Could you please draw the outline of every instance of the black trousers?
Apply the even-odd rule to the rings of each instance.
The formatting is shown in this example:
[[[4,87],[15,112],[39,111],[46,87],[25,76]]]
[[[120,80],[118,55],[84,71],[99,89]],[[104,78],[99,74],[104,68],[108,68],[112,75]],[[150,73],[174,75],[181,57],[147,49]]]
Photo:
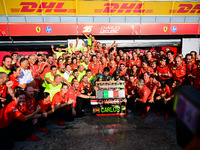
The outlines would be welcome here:
[[[77,100],[76,110],[79,111],[80,110],[81,111],[84,107],[89,106],[90,107],[91,106],[90,103],[90,99],[86,99],[78,97],[77,97],[76,101]]]
[[[159,112],[164,111],[164,99],[156,100],[154,98],[155,102],[155,108],[156,112]]]
[[[33,123],[32,124],[32,119],[31,119],[29,120],[28,120],[24,122],[17,120],[14,121],[11,127],[12,135],[12,137],[16,140],[22,141],[27,139],[28,138],[33,134],[34,130]]]
[[[165,111],[163,112],[166,114],[168,114],[173,112],[173,101],[171,100],[166,102],[168,103],[166,103],[165,104],[164,99],[159,99],[161,100],[155,101],[155,108],[157,112]]]
[[[48,117],[44,118],[46,117],[39,117],[38,119],[38,123],[37,123],[39,127],[44,128],[46,127],[47,121],[50,119]]]
[[[134,109],[135,105],[135,100],[136,96],[131,96],[130,98],[126,98],[127,100],[126,108],[129,109]]]
[[[58,120],[59,121],[74,121],[74,116],[72,114],[72,109],[66,110],[68,109],[62,108],[57,109],[54,113],[54,115]]]
[[[140,109],[142,113],[146,114],[147,112],[147,106],[151,106],[150,107],[154,104],[148,102],[148,101],[145,103],[138,101],[136,101],[136,105],[137,109]]]
[[[0,150],[11,150],[13,147],[13,141],[11,137],[11,127],[9,124],[9,126],[4,128],[0,128]]]

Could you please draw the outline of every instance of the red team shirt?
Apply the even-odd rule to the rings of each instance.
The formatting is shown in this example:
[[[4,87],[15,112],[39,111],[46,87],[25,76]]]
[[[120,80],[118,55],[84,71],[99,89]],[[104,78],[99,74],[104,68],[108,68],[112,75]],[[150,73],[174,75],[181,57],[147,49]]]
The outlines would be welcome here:
[[[170,96],[171,92],[171,91],[168,85],[166,85],[165,88],[158,87],[156,91],[156,94],[160,95],[166,93],[167,96]]]
[[[79,84],[79,87],[78,92],[80,92],[86,88],[86,85],[85,87],[83,82],[82,80]],[[92,92],[92,87],[90,83],[88,81],[87,86],[88,88],[88,92]]]
[[[160,76],[159,75],[159,79],[164,80],[166,80],[172,77],[172,75],[168,66],[160,67],[162,66],[157,66],[156,70],[158,74],[159,73],[163,74]],[[169,77],[164,75],[164,74],[168,74],[166,73],[170,72],[170,76]]]
[[[146,68],[141,68],[140,72],[139,72],[138,76],[141,77],[141,74],[142,76],[145,72],[149,72],[151,75],[154,71],[153,68],[149,66]]]
[[[139,90],[141,89],[138,89],[138,93],[140,98],[141,98],[143,103],[146,103],[149,97],[151,92],[149,88],[148,87],[144,85],[143,89]]]
[[[40,112],[45,112],[51,108],[51,102],[45,103],[44,100],[39,100],[39,104],[41,108]]]
[[[140,58],[136,58],[138,59],[136,60],[131,59],[133,60],[129,60],[129,67],[132,67],[134,65],[138,66],[139,69],[141,66],[141,62]]]
[[[89,68],[93,74],[98,74],[99,72],[100,67],[99,63],[94,64],[94,62],[90,62],[88,66],[88,70]]]
[[[23,121],[24,121],[25,116],[19,111],[17,104],[15,101],[13,101],[11,102],[3,108],[0,111],[0,128],[4,128],[8,126],[16,119]]]
[[[185,65],[181,65],[180,67],[175,67],[177,66],[172,67],[171,70],[173,76],[173,80],[180,80],[178,81],[183,82],[185,79],[186,73],[186,69]]]
[[[81,93],[77,91],[72,87],[67,91],[68,99],[72,99],[74,101],[73,104],[73,108],[77,107],[76,106],[76,100],[77,96],[80,96],[81,94]],[[71,107],[68,107],[69,110]]]
[[[7,87],[4,83],[3,85],[0,85],[0,97],[4,97],[5,99],[7,92]]]
[[[25,105],[26,107],[30,112],[31,113],[35,112],[37,106],[36,105],[35,99],[33,98],[32,97],[31,101],[30,101],[26,99],[26,104]]]
[[[148,61],[150,66],[151,66],[154,61],[158,61],[157,60],[156,58],[151,58],[150,60],[146,60]]]
[[[192,74],[192,71],[197,68],[197,66],[191,62],[190,64],[185,64],[186,68],[186,74],[188,75]]]
[[[58,92],[54,95],[54,96],[52,100],[52,105],[54,106],[59,103],[63,104],[64,103],[67,101],[68,101],[68,97],[67,92],[65,95],[63,99],[62,95],[62,91]]]
[[[131,91],[136,89],[137,82],[137,78],[136,80],[135,78],[133,82],[127,81],[126,83],[125,90],[126,94],[131,95],[132,95]]]
[[[14,82],[13,83],[12,89],[17,89],[15,88],[19,85],[18,80],[18,79],[19,78],[15,77],[13,74],[9,76],[10,81]]]
[[[50,65],[48,63],[44,68],[43,72],[40,74],[40,78],[41,76],[43,80],[45,75],[47,72],[50,72]],[[45,63],[42,63],[41,65],[41,69],[43,67]]]
[[[200,69],[197,68],[193,70],[192,75],[195,76],[194,80],[193,85],[195,88],[200,89]]]
[[[110,70],[109,74],[112,76],[114,73],[116,69],[116,66],[115,68],[111,68],[110,66]]]
[[[29,68],[31,72],[33,78],[39,76],[40,76],[39,71],[38,65],[34,64],[35,65],[29,65]],[[34,80],[36,83],[36,87],[35,85],[34,89],[38,89],[39,87],[39,81],[38,80]]]

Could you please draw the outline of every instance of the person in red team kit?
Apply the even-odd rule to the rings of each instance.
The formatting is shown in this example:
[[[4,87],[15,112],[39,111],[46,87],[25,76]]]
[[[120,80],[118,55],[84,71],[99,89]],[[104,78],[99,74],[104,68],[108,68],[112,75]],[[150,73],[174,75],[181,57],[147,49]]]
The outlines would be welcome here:
[[[89,84],[87,75],[84,75],[81,82],[79,84],[79,90],[77,90],[83,94],[87,95],[91,95],[92,93],[92,87],[90,83]]]
[[[137,65],[133,65],[129,71],[129,74],[134,76],[138,78],[139,72],[138,66]]]
[[[126,95],[127,99],[127,109],[132,109],[134,104],[134,100],[136,97],[135,92],[136,94],[137,82],[137,78],[135,76],[131,75],[129,77],[129,81],[126,82],[125,88],[125,92],[127,96]]]
[[[93,55],[92,58],[92,62],[89,63],[88,69],[90,69],[93,75],[94,76],[99,73],[100,66],[98,61],[97,63],[97,59],[96,55]]]
[[[142,68],[141,68],[139,73],[138,76],[141,77],[142,77],[142,76],[145,72],[149,72],[150,75],[153,74],[153,70],[152,67],[148,66],[148,64],[147,60],[143,60],[142,63]]]
[[[141,61],[139,57],[138,57],[136,52],[133,51],[132,56],[133,54],[133,59],[130,59],[129,62],[129,68],[130,68],[134,65],[136,65],[139,69],[141,66]]]
[[[146,55],[149,66],[152,66],[152,64],[155,60],[156,61],[158,60],[156,58],[152,58],[152,54],[151,51],[148,51]]]
[[[102,73],[104,71],[102,70],[106,67],[108,67],[108,65],[107,61],[105,57],[103,57],[101,58],[100,69]]]
[[[73,57],[72,59],[72,63],[70,65],[72,70],[73,72],[73,70],[78,68],[77,60],[76,57]]]
[[[81,99],[77,99],[77,97],[80,97],[86,99],[95,98],[95,96],[90,96],[89,94],[89,96],[81,94],[78,90],[79,90],[79,82],[76,80],[72,80],[72,84],[71,89],[70,87],[67,93],[68,95],[68,100],[72,100],[73,102],[73,104],[71,106],[72,111],[75,111],[76,113],[76,117],[83,117],[85,114],[82,109],[83,107],[83,100]]]
[[[156,74],[159,80],[163,80],[167,82],[165,83],[169,85],[171,84],[172,73],[171,75],[170,69],[166,64],[166,57],[164,56],[162,57],[160,57],[159,62],[159,64],[156,69]]]
[[[113,60],[111,60],[109,66],[110,70],[109,74],[112,76],[117,68],[116,65],[115,61]]]
[[[195,51],[191,51],[190,53],[192,56],[192,63],[195,64],[196,62],[196,58],[197,52]]]
[[[154,101],[154,97],[157,87],[157,80],[156,80],[153,78],[151,77],[150,79],[150,75],[149,72],[145,72],[143,75],[144,83],[151,91],[151,93],[149,97],[149,102],[153,103]]]
[[[165,99],[169,97],[171,93],[169,86],[164,82],[166,81],[161,80],[163,81],[160,81],[158,82],[156,91],[154,101],[155,101],[156,109],[157,113],[156,111],[157,116],[158,116],[162,115],[160,114],[163,109],[165,112],[165,117],[164,117],[166,121],[168,118],[168,112],[167,114],[168,110],[166,109],[170,109],[166,106],[169,105],[165,100]]]
[[[10,102],[13,101],[9,99],[11,98],[8,99],[7,95],[10,94],[12,100],[12,97],[14,97],[14,92],[12,88],[11,86],[10,88],[10,85],[13,86],[13,82],[12,81],[8,81],[8,77],[6,73],[2,72],[0,72],[0,109],[2,108]]]
[[[57,92],[54,96],[52,102],[52,109],[54,113],[56,118],[55,119],[56,123],[61,126],[64,126],[65,125],[63,121],[73,121],[75,116],[76,116],[76,114],[75,110],[70,108],[71,107],[66,107],[72,105],[73,105],[73,101],[68,99],[68,93],[67,93],[69,88],[67,84],[63,84],[60,92]]]
[[[169,51],[165,54],[167,54],[168,61],[167,64],[170,69],[174,66],[175,62],[174,57],[174,52],[170,51]]]
[[[0,110],[0,136],[0,144],[2,149],[12,149],[13,144],[11,138],[12,140],[12,135],[15,133],[14,130],[18,130],[22,129],[19,135],[13,135],[16,136],[26,138],[27,138],[28,141],[33,140],[31,141],[36,141],[40,140],[39,138],[33,135],[32,134],[31,130],[28,129],[31,129],[26,126],[28,125],[24,123],[24,128],[19,127],[19,126],[17,127],[15,123],[13,124],[14,121],[17,120],[24,122],[30,119],[40,111],[40,107],[37,107],[36,111],[28,115],[24,115],[24,114],[20,112],[19,107],[21,107],[25,101],[25,95],[24,91],[17,91],[15,94],[15,100],[10,103]],[[27,132],[24,132],[25,131]],[[25,133],[27,134],[24,134]]]
[[[118,70],[120,65],[122,63],[126,64],[124,63],[127,63],[121,59],[119,55],[118,54],[115,58],[116,66]],[[122,55],[122,57],[123,57],[123,56]]]
[[[171,69],[172,74],[173,76],[173,80],[180,80],[178,81],[183,82],[185,80],[186,74],[186,66],[182,64],[182,61],[180,57],[178,55],[175,59],[175,64]]]
[[[193,78],[191,77],[192,73],[193,70],[196,69],[197,65],[196,67],[196,64],[192,63],[192,55],[190,54],[186,54],[186,65],[185,63],[186,69],[186,82],[188,85],[192,83],[193,82]]]
[[[146,116],[147,118],[149,107],[150,103],[149,105],[148,99],[151,93],[150,89],[147,87],[146,86],[144,83],[144,80],[140,79],[138,79],[137,84],[137,92],[139,96],[139,98],[136,98],[135,101],[138,106],[139,104],[142,109],[142,113],[141,117],[143,120]]]
[[[193,70],[192,75],[189,76],[194,78],[193,85],[194,87],[200,90],[200,60],[196,61],[196,63],[197,67]]]
[[[126,66],[125,68],[125,64],[121,63],[119,67],[120,75],[121,76],[125,76],[125,75],[127,71]]]
[[[55,64],[54,60],[53,55],[49,54],[47,57],[47,62],[46,62],[42,64],[41,65],[39,69],[40,76],[41,76],[43,80],[45,75],[47,72],[50,72],[50,66],[55,65]]]
[[[13,66],[11,69],[10,76],[9,77],[10,81],[14,82],[13,83],[13,87],[12,85],[13,90],[16,90],[17,87],[23,88],[23,90],[26,86],[26,84],[19,84],[18,79],[18,78],[21,74],[21,68],[18,66]]]

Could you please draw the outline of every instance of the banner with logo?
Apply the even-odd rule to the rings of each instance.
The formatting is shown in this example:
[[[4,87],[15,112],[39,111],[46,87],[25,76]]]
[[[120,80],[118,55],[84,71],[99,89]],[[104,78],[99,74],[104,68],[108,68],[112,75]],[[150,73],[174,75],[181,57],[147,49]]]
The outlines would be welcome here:
[[[91,105],[93,106],[92,112],[98,115],[125,115],[126,113],[126,101],[127,103],[125,96],[125,82],[123,81],[118,82],[116,81],[98,81],[100,82],[96,82],[96,88],[97,86],[98,90],[96,90],[96,99],[92,99],[91,101]]]
[[[61,1],[55,0],[0,0],[0,15],[127,15],[183,15],[200,15],[200,2],[186,2],[164,1],[92,1],[88,0],[84,1],[80,0],[69,0],[65,1],[59,0]]]
[[[127,23],[122,24],[112,23],[104,24],[106,23],[101,23],[97,24],[93,23],[84,24],[60,23],[27,23],[29,24],[23,23],[9,23],[8,25],[5,23],[0,23],[0,36],[8,36],[10,32],[10,36],[60,36],[75,35],[79,36],[83,35],[82,33],[88,34],[91,33],[94,35],[137,35],[135,36],[144,35],[196,35],[200,34],[200,24],[196,23],[177,23],[169,24],[171,23],[165,24],[167,23],[159,24],[153,23],[135,24]],[[9,32],[8,31],[9,28]]]

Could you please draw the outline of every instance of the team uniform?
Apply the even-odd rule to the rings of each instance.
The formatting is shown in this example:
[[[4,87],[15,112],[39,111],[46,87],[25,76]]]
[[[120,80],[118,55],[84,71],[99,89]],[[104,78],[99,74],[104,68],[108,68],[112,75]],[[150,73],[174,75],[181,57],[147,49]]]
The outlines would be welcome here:
[[[13,74],[9,76],[10,81],[14,82],[13,83],[12,89],[15,89],[19,86],[18,77],[15,77]]]
[[[74,116],[73,118],[71,107],[68,105],[63,108],[59,108],[54,112],[56,113],[54,113],[56,117],[58,120],[59,121],[72,121],[74,120]],[[51,105],[54,106],[60,103],[61,104],[62,104],[66,103],[69,99],[68,92],[64,94],[64,96],[62,95],[62,91],[60,91],[56,93],[53,97]]]
[[[136,58],[138,59],[136,60],[133,59],[129,60],[129,68],[130,68],[134,65],[136,65],[139,69],[141,66],[141,62],[140,58]]]
[[[181,82],[183,82],[185,80],[186,74],[186,69],[185,65],[181,65],[178,67],[175,66],[171,68],[172,76],[173,74],[173,79],[174,81],[177,80]]]
[[[88,69],[90,69],[93,75],[94,73],[95,75],[99,73],[100,67],[99,63],[94,64],[94,62],[90,62],[88,66]]]
[[[0,72],[3,72],[7,74],[7,75],[12,71],[8,69],[8,70],[3,69],[3,67],[0,67]]]

